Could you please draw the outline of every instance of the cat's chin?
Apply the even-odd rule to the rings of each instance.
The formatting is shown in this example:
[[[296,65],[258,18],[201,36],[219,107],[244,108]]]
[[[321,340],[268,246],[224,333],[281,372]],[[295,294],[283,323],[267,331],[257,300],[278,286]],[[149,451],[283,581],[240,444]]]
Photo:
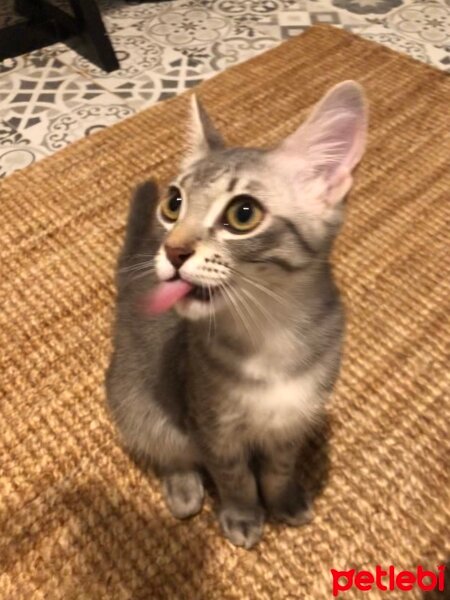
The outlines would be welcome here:
[[[223,298],[218,295],[211,300],[201,300],[187,296],[177,302],[174,307],[179,316],[188,320],[197,321],[203,319],[209,319],[220,310],[224,308],[225,304]]]

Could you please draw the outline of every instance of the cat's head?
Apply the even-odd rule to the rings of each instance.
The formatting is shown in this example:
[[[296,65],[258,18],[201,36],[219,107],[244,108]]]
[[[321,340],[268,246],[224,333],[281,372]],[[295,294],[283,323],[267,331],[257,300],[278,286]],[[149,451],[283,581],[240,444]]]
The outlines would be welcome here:
[[[366,105],[361,87],[353,81],[346,81],[332,88],[316,106],[305,123],[272,150],[227,148],[197,98],[192,96],[191,149],[178,176],[171,184],[158,206],[157,217],[167,232],[155,258],[156,273],[161,282],[180,278],[196,286],[191,293],[177,302],[176,308],[182,316],[192,319],[207,317],[214,311],[240,304],[265,303],[271,296],[278,295],[312,265],[327,258],[331,243],[342,220],[344,198],[352,186],[352,172],[360,160],[365,146],[367,123]]]

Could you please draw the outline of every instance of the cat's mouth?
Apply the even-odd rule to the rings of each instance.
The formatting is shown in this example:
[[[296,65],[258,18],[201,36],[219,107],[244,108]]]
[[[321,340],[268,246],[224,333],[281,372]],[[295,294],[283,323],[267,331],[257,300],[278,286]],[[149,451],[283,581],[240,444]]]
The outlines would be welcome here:
[[[206,306],[211,305],[214,299],[220,295],[220,285],[209,286],[197,285],[180,278],[179,276],[172,279],[162,282],[142,298],[141,302],[144,312],[153,315],[164,313],[175,306],[188,308],[193,304],[197,303],[197,306]]]
[[[212,301],[220,292],[219,288],[210,286],[209,287],[199,286],[194,286],[192,290],[186,295],[186,299],[187,298],[193,299],[201,302],[208,303]]]

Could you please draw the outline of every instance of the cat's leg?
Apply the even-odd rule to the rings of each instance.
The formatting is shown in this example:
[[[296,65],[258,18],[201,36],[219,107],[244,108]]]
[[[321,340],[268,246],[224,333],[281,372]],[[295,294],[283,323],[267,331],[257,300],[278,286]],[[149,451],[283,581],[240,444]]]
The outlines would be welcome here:
[[[219,521],[226,538],[236,546],[242,546],[248,549],[258,542],[262,535],[264,520],[264,513],[260,504],[255,476],[249,466],[247,458],[243,453],[229,454],[223,453],[219,456],[215,455],[207,461],[207,467],[217,487],[220,498]]]
[[[298,526],[311,520],[312,512],[310,504],[304,489],[296,477],[296,461],[299,449],[297,444],[291,443],[277,443],[267,448],[260,467],[260,485],[265,504],[271,516],[275,519],[286,523],[292,526]]]
[[[161,480],[164,497],[169,510],[176,518],[186,518],[199,512],[202,508],[204,493],[202,478],[198,466],[200,459],[197,447],[187,431],[178,426],[166,413],[163,406],[155,401],[150,391],[144,387],[128,385],[125,377],[112,377],[116,374],[111,371],[111,375],[107,381],[108,402],[111,414],[121,434],[129,453],[139,462],[143,461],[153,467]]]
[[[200,512],[203,506],[204,494],[203,478],[200,471],[198,454],[197,449],[187,433],[182,431],[175,425],[166,420],[158,424],[153,421],[151,430],[152,444],[145,444],[145,450],[151,452],[151,459],[155,468],[155,471],[161,482],[164,499],[168,509],[174,517],[181,519],[189,518]]]

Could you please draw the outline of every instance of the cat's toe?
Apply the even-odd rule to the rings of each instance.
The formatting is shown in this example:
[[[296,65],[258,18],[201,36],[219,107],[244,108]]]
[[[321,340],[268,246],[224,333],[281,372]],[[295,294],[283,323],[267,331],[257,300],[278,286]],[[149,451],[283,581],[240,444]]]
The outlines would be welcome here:
[[[190,472],[174,473],[163,477],[163,490],[167,506],[172,514],[175,518],[184,519],[193,516],[201,510],[203,504],[204,492],[203,482],[199,473],[194,471]]]
[[[230,542],[236,546],[240,546],[249,549],[259,541],[262,535],[264,522],[262,510],[258,508],[254,510],[242,509],[235,507],[226,507],[221,510],[219,517],[220,523],[225,536]]]
[[[305,524],[313,520],[314,514],[313,510],[309,507],[305,509],[301,508],[296,511],[278,511],[273,514],[274,519],[281,522],[285,523],[290,526],[295,527]]]
[[[271,508],[271,515],[274,520],[283,522],[291,526],[299,526],[308,523],[313,519],[314,515],[311,503],[309,499],[302,490],[296,490],[298,493],[286,494]]]

